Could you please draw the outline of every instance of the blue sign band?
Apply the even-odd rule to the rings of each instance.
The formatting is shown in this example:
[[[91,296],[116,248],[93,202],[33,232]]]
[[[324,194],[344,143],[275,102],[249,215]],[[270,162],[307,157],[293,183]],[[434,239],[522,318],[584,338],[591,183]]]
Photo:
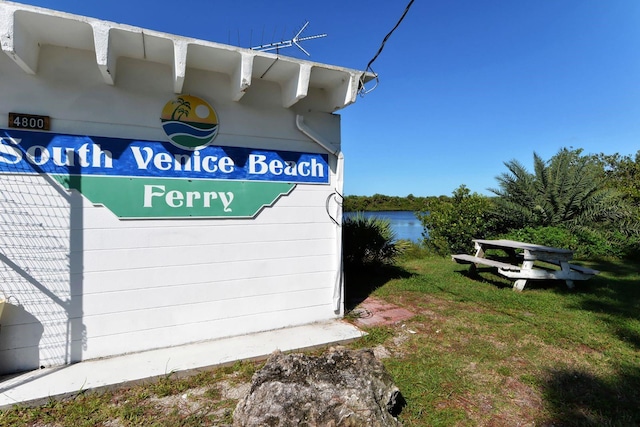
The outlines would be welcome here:
[[[238,147],[208,146],[196,151],[182,150],[169,143],[152,141],[91,136],[64,135],[41,132],[0,129],[0,173],[41,173],[61,175],[144,177],[261,181],[320,184],[329,184],[328,156],[324,154],[264,150]]]

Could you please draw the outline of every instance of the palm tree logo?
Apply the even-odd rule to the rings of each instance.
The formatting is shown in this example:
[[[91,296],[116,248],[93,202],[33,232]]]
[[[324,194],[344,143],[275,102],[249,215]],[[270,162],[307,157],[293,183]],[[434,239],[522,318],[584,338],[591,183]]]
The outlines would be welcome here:
[[[188,117],[191,111],[191,104],[188,100],[187,102],[183,97],[179,97],[170,103],[176,106],[171,115],[171,120],[176,120],[180,121],[183,116]]]

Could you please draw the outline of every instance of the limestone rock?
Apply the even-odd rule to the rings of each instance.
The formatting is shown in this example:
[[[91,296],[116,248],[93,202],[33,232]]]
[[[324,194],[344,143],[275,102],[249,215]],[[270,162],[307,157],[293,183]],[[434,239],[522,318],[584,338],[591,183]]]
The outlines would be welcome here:
[[[239,402],[234,413],[234,426],[319,426],[348,427],[363,426],[369,427],[400,426],[396,418],[404,405],[404,399],[383,366],[375,357],[371,350],[349,350],[342,348],[331,348],[326,354],[317,357],[300,354],[283,354],[279,352],[273,353],[262,369],[254,374],[248,395]]]

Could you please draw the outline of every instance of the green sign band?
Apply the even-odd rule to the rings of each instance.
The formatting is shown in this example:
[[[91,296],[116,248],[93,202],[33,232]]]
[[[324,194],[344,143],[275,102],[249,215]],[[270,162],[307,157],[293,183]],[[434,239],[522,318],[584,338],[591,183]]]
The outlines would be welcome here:
[[[288,195],[297,184],[289,183],[216,180],[210,180],[122,177],[51,175],[54,179],[67,189],[76,189],[93,203],[103,205],[120,218],[144,219],[193,218],[253,218],[265,207],[272,206],[281,196]]]

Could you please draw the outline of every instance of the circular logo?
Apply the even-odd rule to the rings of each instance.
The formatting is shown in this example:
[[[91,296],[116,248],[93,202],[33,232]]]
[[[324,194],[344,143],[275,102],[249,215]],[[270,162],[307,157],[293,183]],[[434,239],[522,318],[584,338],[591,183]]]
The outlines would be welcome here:
[[[195,96],[189,95],[179,95],[164,106],[161,117],[162,126],[171,143],[181,148],[192,150],[197,150],[203,148],[212,142],[216,135],[219,127],[217,115],[211,106],[205,101]]]

